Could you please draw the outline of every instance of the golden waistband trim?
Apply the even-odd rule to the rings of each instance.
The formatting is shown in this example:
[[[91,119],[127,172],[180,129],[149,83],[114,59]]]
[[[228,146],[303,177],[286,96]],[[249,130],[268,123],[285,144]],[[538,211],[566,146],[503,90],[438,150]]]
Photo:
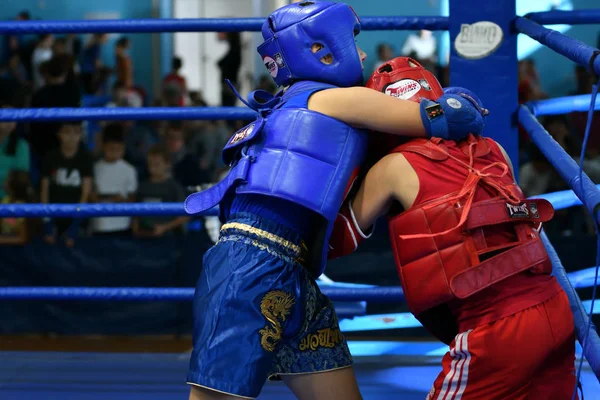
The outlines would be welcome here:
[[[235,222],[230,223],[226,223],[221,227],[221,231],[226,231],[230,229],[235,230],[246,232],[268,240],[280,245],[298,254],[302,253],[301,252],[301,247],[285,239],[266,231],[253,227],[249,225]]]

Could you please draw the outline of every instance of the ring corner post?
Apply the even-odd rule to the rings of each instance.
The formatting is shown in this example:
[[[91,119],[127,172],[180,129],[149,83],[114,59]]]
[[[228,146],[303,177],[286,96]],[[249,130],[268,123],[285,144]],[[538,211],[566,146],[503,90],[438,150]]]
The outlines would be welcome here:
[[[517,34],[511,26],[516,16],[516,0],[482,2],[478,0],[449,0],[450,26],[450,81],[452,86],[460,86],[473,90],[481,99],[486,108],[490,110],[484,134],[502,145],[512,160],[515,170],[515,175],[518,176],[518,128],[516,116],[518,101],[518,75]]]

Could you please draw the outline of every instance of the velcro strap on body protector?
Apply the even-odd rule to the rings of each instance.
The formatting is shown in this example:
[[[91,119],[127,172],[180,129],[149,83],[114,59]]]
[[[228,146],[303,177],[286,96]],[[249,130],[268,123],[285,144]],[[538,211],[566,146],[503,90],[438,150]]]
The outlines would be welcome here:
[[[504,199],[497,199],[495,200],[477,202],[472,205],[470,211],[464,226],[466,230],[472,230],[481,227],[495,225],[512,222],[516,223],[521,222],[539,223],[546,222],[552,219],[554,215],[554,209],[551,203],[543,199],[525,200],[517,204],[511,204]]]
[[[501,281],[509,277],[525,271],[536,265],[548,260],[548,255],[542,242],[537,235],[536,238],[499,254],[491,258],[486,260],[475,266],[454,276],[450,282],[450,287],[453,294],[460,299],[465,299],[496,283]]]

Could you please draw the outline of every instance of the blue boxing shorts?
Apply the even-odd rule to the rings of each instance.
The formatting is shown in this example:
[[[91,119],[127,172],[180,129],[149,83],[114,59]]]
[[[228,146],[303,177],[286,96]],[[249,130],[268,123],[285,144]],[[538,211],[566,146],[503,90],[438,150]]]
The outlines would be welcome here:
[[[340,330],[336,314],[331,300],[320,292],[318,285],[302,264],[306,249],[298,234],[280,225],[251,214],[236,214],[221,229],[219,240],[204,256],[203,269],[196,288],[193,307],[194,317],[193,349],[187,380],[190,384],[245,398],[256,398],[268,378],[275,378],[281,375],[315,373],[352,366],[352,359],[345,339]]]

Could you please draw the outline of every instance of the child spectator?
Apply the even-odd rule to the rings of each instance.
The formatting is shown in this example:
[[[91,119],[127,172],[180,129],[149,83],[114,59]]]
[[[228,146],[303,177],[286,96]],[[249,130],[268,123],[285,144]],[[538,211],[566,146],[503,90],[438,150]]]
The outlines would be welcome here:
[[[32,68],[34,89],[36,90],[42,87],[45,83],[42,75],[39,69],[42,63],[51,59],[53,54],[52,48],[54,39],[54,35],[50,34],[41,35],[38,43],[35,48],[33,52],[32,59]]]
[[[207,172],[200,169],[200,159],[186,150],[184,135],[181,123],[171,123],[167,128],[165,139],[166,145],[169,152],[173,178],[177,182],[184,188],[197,186],[211,182],[210,176]]]
[[[44,64],[44,72],[46,75],[46,85],[34,93],[31,103],[31,108],[80,107],[81,99],[79,88],[75,85],[66,84],[66,79],[68,71],[67,66],[60,57],[56,57]],[[44,159],[46,154],[59,146],[59,141],[57,137],[57,133],[61,126],[61,123],[41,122],[34,122],[30,124],[30,141],[31,149],[37,164]]]
[[[125,152],[125,134],[123,126],[117,123],[113,123],[104,127],[102,135],[102,146],[103,158],[94,164],[94,182],[95,190],[93,194],[93,201],[100,203],[121,203],[133,201],[138,184],[136,170],[132,165],[123,160]],[[130,233],[131,217],[104,217],[92,219],[92,229],[95,235],[122,235]]]
[[[163,98],[168,106],[184,106],[186,102],[187,92],[187,86],[186,79],[179,73],[183,65],[181,58],[175,56],[172,61],[172,70],[163,80]]]
[[[3,198],[6,194],[5,190],[7,178],[11,170],[29,171],[30,165],[30,152],[28,144],[22,139],[18,137],[16,130],[17,123],[10,121],[8,122],[0,122],[0,181],[5,184],[0,186],[0,198]],[[14,105],[12,101],[4,97],[8,94],[4,93],[0,98],[0,108],[12,108]]]
[[[91,157],[81,145],[82,135],[81,123],[71,123],[62,124],[58,132],[59,148],[48,153],[42,164],[41,203],[47,204],[60,203],[84,203],[88,202],[92,189],[93,162]],[[64,236],[66,245],[71,248],[79,232],[80,225],[79,220],[63,219],[52,220],[46,217],[44,221],[45,241],[51,244],[55,243],[57,236]]]
[[[159,145],[154,145],[150,149],[147,155],[147,162],[150,179],[140,184],[136,197],[138,202],[154,203],[175,202],[183,202],[185,199],[185,192],[177,182],[170,178],[169,169],[169,156],[168,151]],[[159,217],[144,217],[134,218],[132,227],[134,235],[138,237],[159,237],[172,232],[184,225],[188,221],[189,217],[182,217],[163,216]]]
[[[16,170],[11,170],[4,184],[4,189],[7,195],[2,198],[2,204],[22,204],[31,202],[33,192],[30,180],[29,175],[26,171]],[[26,218],[8,217],[0,220],[0,245],[24,245],[29,239],[28,221]]]

